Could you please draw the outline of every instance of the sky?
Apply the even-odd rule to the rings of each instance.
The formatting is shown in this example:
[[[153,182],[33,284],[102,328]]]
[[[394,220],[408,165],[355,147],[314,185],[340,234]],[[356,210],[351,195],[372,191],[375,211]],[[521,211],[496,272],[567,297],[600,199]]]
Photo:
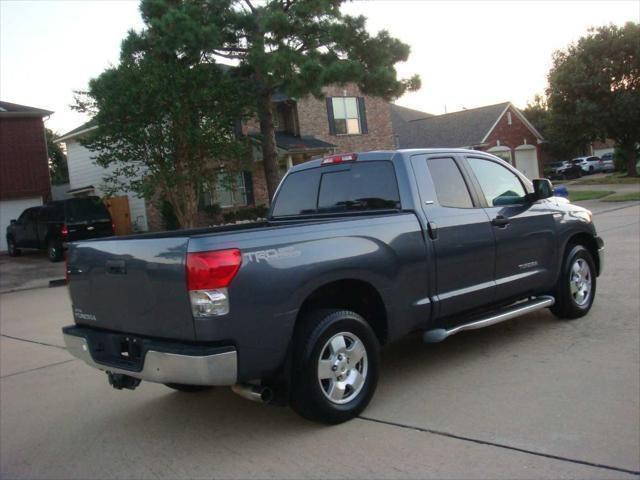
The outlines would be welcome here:
[[[343,8],[344,13],[366,15],[370,33],[385,29],[412,47],[409,61],[397,65],[399,76],[405,78],[418,73],[422,79],[421,91],[406,94],[395,103],[436,114],[509,101],[522,108],[538,93],[543,93],[553,53],[584,35],[590,27],[612,23],[621,25],[628,21],[640,22],[640,0],[505,1],[360,0],[348,3]],[[129,29],[142,29],[137,0],[0,0],[0,99],[55,111],[46,123],[48,127],[63,134],[88,120],[84,115],[70,109],[74,90],[85,89],[89,80],[111,65],[117,64],[121,42]]]

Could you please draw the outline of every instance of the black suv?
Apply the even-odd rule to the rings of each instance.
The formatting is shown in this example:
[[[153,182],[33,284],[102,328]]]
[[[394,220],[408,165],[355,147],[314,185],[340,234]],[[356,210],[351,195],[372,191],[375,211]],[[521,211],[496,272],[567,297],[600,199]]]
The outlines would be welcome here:
[[[25,210],[17,220],[11,220],[6,233],[9,255],[14,256],[20,255],[22,248],[46,249],[49,258],[53,263],[62,260],[64,250],[68,242],[86,239],[110,236],[114,234],[114,226],[110,215],[106,207],[98,197],[85,197],[51,202],[39,207],[33,207]]]

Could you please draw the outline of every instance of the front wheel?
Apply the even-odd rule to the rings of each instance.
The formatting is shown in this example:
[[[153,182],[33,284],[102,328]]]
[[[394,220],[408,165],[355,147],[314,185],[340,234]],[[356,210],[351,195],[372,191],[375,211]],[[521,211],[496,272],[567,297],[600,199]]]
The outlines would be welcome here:
[[[377,338],[368,323],[358,314],[349,310],[328,309],[313,312],[304,318],[294,337],[294,350],[291,389],[291,406],[299,415],[311,420],[329,424],[342,423],[356,416],[366,408],[376,389],[379,369],[379,346]]]
[[[21,250],[16,247],[15,241],[12,237],[8,237],[7,239],[7,243],[8,251],[9,256],[14,257],[20,256],[21,252]]]
[[[570,245],[564,260],[561,272],[555,290],[556,304],[550,309],[557,317],[565,319],[573,319],[581,317],[587,314],[591,308],[595,297],[596,289],[596,273],[595,264],[589,251],[583,245]]]

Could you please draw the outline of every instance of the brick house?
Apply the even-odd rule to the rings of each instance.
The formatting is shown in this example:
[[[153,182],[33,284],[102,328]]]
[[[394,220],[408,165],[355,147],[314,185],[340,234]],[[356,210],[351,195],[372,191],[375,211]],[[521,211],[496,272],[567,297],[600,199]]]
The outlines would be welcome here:
[[[419,111],[393,106],[394,112],[392,120],[395,137],[396,148],[434,148],[443,147],[476,149],[489,152],[504,159],[516,167],[530,179],[539,177],[543,169],[543,157],[540,146],[544,141],[543,137],[516,107],[509,102],[487,106],[440,115],[433,115],[425,113],[421,116]]]
[[[281,172],[283,174],[292,166],[306,161],[316,156],[336,152],[346,152],[394,149],[394,134],[391,119],[391,111],[392,105],[381,98],[363,95],[355,84],[348,84],[343,86],[334,85],[323,88],[325,99],[317,99],[311,96],[298,99],[292,99],[280,94],[274,97],[274,114],[276,126],[276,142]],[[268,205],[269,201],[266,186],[266,182],[260,157],[259,144],[254,151],[254,167],[252,173],[253,203]],[[256,138],[259,134],[259,124],[254,120],[243,125],[243,133]]]
[[[281,174],[293,165],[306,161],[313,157],[337,151],[358,151],[390,149],[394,147],[394,136],[391,119],[391,104],[380,98],[362,95],[357,86],[350,84],[342,86],[330,86],[323,89],[327,98],[317,99],[311,96],[295,99],[280,94],[274,95],[273,102],[276,130],[276,142]],[[221,184],[217,185],[203,196],[201,203],[203,210],[214,203],[220,205],[223,210],[253,205],[268,205],[269,201],[261,156],[259,140],[259,124],[255,118],[242,124],[241,133],[254,140],[251,167],[235,179],[236,188],[230,190]],[[71,193],[75,195],[93,194],[102,196],[100,185],[106,173],[105,169],[95,164],[94,154],[80,144],[81,137],[95,128],[90,122],[61,136],[57,141],[66,143]],[[131,192],[122,192],[122,199],[126,196],[133,229],[139,231],[164,229],[159,201],[146,201]],[[208,220],[204,214],[201,223],[207,224]]]
[[[53,112],[37,108],[0,101],[0,231],[0,251],[5,251],[7,247],[4,233],[11,219],[15,219],[27,208],[40,205],[51,199],[51,191],[46,138],[43,118],[50,116]]]

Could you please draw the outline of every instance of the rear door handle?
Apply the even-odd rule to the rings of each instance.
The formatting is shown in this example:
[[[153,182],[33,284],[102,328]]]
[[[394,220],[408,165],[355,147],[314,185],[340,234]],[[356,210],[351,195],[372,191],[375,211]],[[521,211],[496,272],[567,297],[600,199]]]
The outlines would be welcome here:
[[[492,225],[498,227],[503,228],[507,226],[510,222],[510,218],[500,215],[498,215],[491,221]]]

